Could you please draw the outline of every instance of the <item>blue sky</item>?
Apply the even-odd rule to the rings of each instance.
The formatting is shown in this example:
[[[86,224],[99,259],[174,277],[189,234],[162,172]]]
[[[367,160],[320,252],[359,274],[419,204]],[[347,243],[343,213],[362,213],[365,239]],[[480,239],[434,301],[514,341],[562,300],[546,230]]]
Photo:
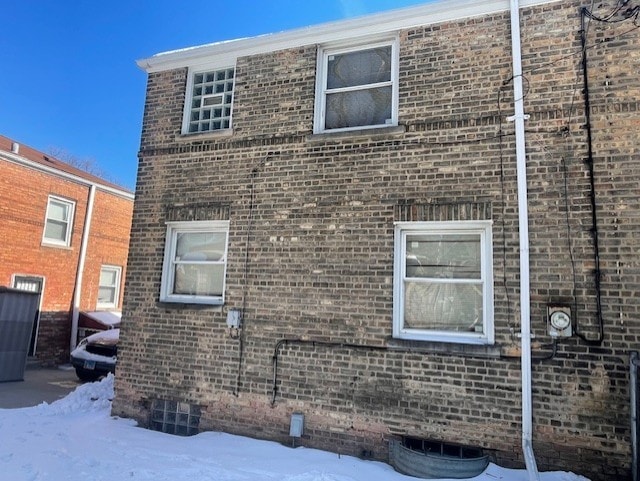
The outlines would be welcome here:
[[[113,0],[106,2],[60,0],[55,2],[42,0],[15,0],[3,4],[3,23],[0,34],[0,134],[47,153],[62,152],[79,159],[92,159],[97,167],[112,181],[134,190],[146,79],[146,74],[136,66],[135,60],[166,51],[224,40],[275,32],[419,4],[427,0],[238,0],[226,2],[197,0],[189,2],[161,0]]]

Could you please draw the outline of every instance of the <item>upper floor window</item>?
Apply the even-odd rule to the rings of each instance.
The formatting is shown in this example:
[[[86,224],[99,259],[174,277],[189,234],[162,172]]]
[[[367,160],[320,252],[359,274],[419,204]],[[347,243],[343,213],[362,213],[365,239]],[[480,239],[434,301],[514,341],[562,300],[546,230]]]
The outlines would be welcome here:
[[[101,269],[100,274],[98,296],[97,307],[104,309],[114,309],[118,307],[121,275],[121,268],[117,266],[110,266],[104,265]]]
[[[231,123],[235,68],[225,68],[224,69],[212,70],[201,72],[190,72],[189,76],[184,114],[183,133],[188,134],[221,130],[231,128]]]
[[[322,48],[318,56],[318,73],[316,97],[316,111],[314,132],[340,131],[375,127],[396,126],[398,121],[398,52],[397,39],[382,42],[346,48]]]
[[[58,197],[49,196],[45,219],[45,225],[43,235],[43,243],[67,247],[70,246],[75,203]]]
[[[222,304],[224,299],[224,292],[229,221],[190,221],[186,222],[168,222],[165,249],[165,256],[162,276],[160,300],[166,302],[212,304]]]
[[[395,225],[394,292],[394,337],[407,339],[480,344],[493,344],[493,293],[491,221],[452,221],[448,222],[402,222]]]

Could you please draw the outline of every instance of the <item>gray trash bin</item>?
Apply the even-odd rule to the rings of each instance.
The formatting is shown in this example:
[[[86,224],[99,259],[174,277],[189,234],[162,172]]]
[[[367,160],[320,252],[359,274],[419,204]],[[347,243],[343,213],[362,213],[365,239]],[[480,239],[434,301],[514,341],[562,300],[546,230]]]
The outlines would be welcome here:
[[[19,381],[23,380],[33,324],[38,307],[39,294],[0,286],[0,382],[9,381]]]

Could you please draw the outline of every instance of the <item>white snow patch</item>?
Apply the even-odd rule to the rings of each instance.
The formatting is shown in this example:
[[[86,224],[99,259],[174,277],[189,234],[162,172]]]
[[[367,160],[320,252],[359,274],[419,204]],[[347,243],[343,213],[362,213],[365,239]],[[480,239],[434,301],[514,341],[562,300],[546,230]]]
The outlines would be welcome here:
[[[396,473],[389,465],[307,448],[292,449],[279,444],[216,432],[207,432],[191,437],[178,437],[136,427],[135,422],[110,416],[114,376],[110,375],[100,381],[82,385],[66,397],[50,404],[44,403],[31,408],[0,409],[0,478],[15,481],[112,481],[116,480],[155,481],[411,481],[417,479]],[[492,464],[473,481],[528,481],[527,471],[506,469]],[[562,472],[541,473],[541,481],[586,481],[584,477]]]

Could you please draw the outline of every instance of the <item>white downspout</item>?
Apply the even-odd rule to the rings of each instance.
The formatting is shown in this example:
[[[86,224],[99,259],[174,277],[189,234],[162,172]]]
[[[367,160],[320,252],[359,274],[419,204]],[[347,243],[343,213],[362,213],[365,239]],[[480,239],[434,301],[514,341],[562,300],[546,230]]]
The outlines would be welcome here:
[[[81,244],[80,253],[74,291],[72,314],[72,320],[70,340],[70,350],[73,350],[77,344],[77,336],[79,313],[80,307],[82,286],[85,263],[91,225],[96,189],[96,184],[91,184],[90,187],[83,232]]]
[[[522,73],[519,5],[518,0],[510,0],[513,71],[515,123],[519,226],[520,264],[521,343],[522,412],[522,448],[528,475],[530,481],[539,481],[539,475],[532,445],[532,398],[531,375],[531,338],[530,315],[530,276],[527,187],[525,134],[524,123],[525,119],[524,108]]]

